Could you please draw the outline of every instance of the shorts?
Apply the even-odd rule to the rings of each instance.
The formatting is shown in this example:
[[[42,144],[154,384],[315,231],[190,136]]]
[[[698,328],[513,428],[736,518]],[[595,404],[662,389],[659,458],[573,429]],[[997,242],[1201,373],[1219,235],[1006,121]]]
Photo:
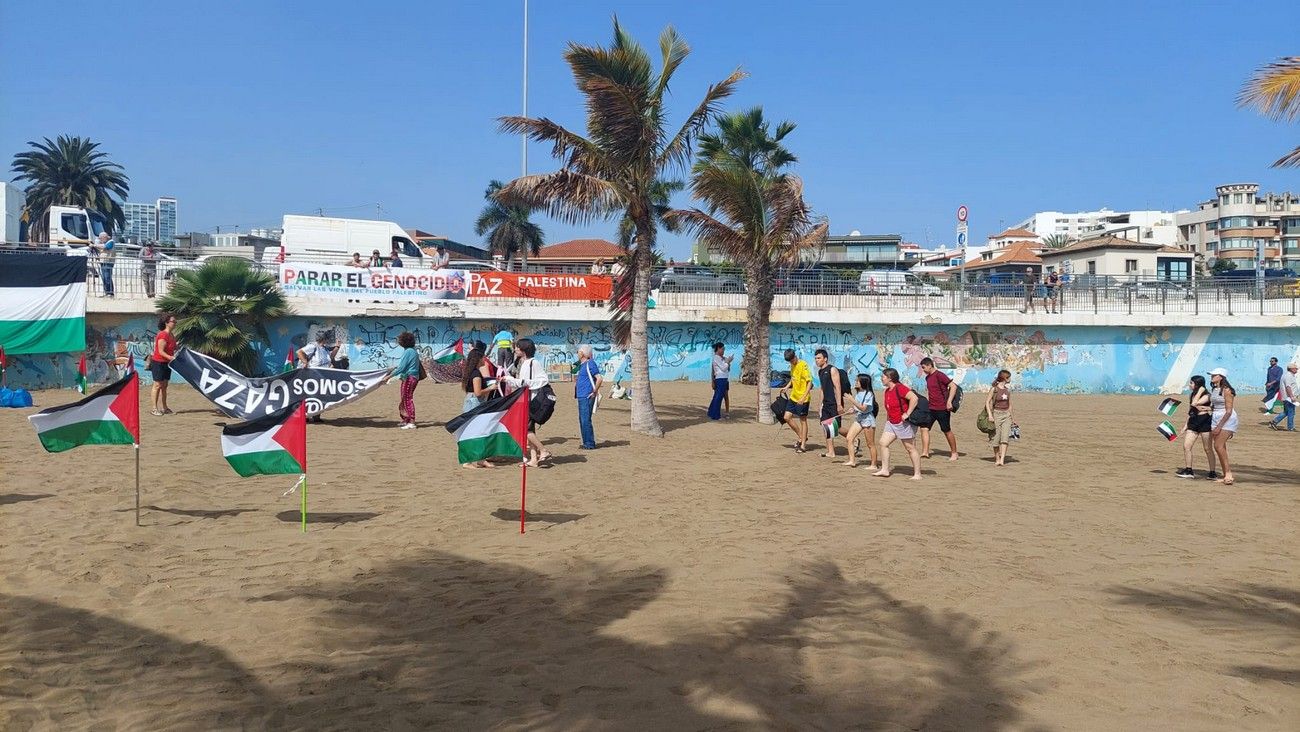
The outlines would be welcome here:
[[[943,433],[947,433],[951,431],[950,421],[951,413],[945,410],[935,410],[931,409],[931,418],[927,429],[932,429],[937,423]]]
[[[823,403],[821,406],[820,419],[824,421],[833,417],[838,416],[839,412],[838,406],[832,403]]]
[[[869,428],[874,429],[876,426],[875,416],[868,412],[860,412],[856,414],[855,419],[859,426],[865,429]]]
[[[1187,421],[1187,430],[1193,433],[1202,434],[1212,432],[1213,426],[1210,414],[1195,414],[1190,416]]]
[[[801,404],[790,402],[788,409],[788,413],[797,417],[807,417],[809,410],[809,403],[807,402]]]
[[[172,369],[169,363],[155,361],[151,359],[149,365],[149,370],[155,382],[166,383],[170,381],[172,373]]]
[[[894,435],[901,440],[914,439],[916,432],[916,427],[906,420],[896,424],[887,422],[884,429],[885,433]]]

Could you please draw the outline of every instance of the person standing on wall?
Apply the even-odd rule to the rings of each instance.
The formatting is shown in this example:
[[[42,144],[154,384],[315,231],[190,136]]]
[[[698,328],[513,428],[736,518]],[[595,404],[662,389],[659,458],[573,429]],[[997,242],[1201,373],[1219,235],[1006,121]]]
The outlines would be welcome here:
[[[173,333],[177,321],[173,315],[164,314],[159,317],[158,324],[159,332],[155,335],[153,351],[150,357],[148,367],[153,379],[151,394],[153,408],[151,416],[161,416],[174,413],[167,407],[167,392],[172,370],[170,365],[177,351],[177,343]]]
[[[1231,485],[1235,482],[1228,457],[1227,443],[1234,435],[1238,428],[1238,416],[1235,410],[1235,390],[1228,381],[1226,369],[1219,367],[1210,371],[1211,380],[1212,436],[1215,452],[1224,475],[1219,478],[1212,472],[1207,475],[1208,479],[1217,480],[1225,485]]]
[[[1021,309],[1020,313],[1034,312],[1034,298],[1036,286],[1036,279],[1032,267],[1026,267],[1024,273],[1024,289],[1025,307]]]
[[[1297,406],[1300,402],[1300,386],[1297,386],[1297,372],[1298,366],[1295,362],[1287,364],[1286,371],[1280,378],[1279,397],[1282,401],[1283,412],[1270,422],[1270,429],[1279,430],[1279,425],[1284,418],[1287,423],[1286,431],[1295,431],[1295,417]]]
[[[1050,312],[1053,313],[1063,312],[1063,302],[1061,299],[1061,280],[1060,275],[1055,269],[1047,275],[1046,282],[1046,292],[1047,300],[1044,307],[1050,306]]]
[[[1176,476],[1182,478],[1194,478],[1193,461],[1193,447],[1197,442],[1201,442],[1207,457],[1209,474],[1215,471],[1215,455],[1209,433],[1212,429],[1210,401],[1210,396],[1205,384],[1205,378],[1198,374],[1191,377],[1189,382],[1190,392],[1187,421],[1184,430],[1184,448],[1185,466],[1176,472]]]
[[[404,349],[396,369],[386,380],[394,378],[399,379],[400,391],[398,414],[400,422],[399,429],[416,429],[415,414],[414,392],[424,374],[423,366],[420,362],[415,347],[415,335],[408,331],[403,331],[397,338],[398,345]]]
[[[992,447],[996,466],[1004,466],[1012,426],[1009,387],[1010,372],[1004,369],[999,371],[988,394],[985,407],[994,426],[994,432],[988,436]]]
[[[826,451],[821,457],[835,458],[834,440],[839,431],[840,415],[844,409],[843,404],[844,389],[846,385],[841,383],[839,370],[830,363],[828,351],[820,348],[815,351],[815,362],[818,367],[819,384],[823,395],[820,413],[820,420],[826,441]]]
[[[1271,357],[1266,372],[1264,387],[1265,393],[1262,400],[1263,404],[1261,411],[1270,412],[1273,401],[1278,397],[1283,370],[1278,364],[1278,359],[1275,357]]]
[[[789,408],[783,420],[797,436],[796,451],[800,453],[806,452],[807,430],[807,419],[812,385],[811,372],[807,363],[798,357],[793,349],[785,349],[784,358],[791,367],[791,382],[778,393],[784,396],[788,396]],[[797,417],[800,424],[794,423]]]
[[[592,264],[590,268],[590,274],[598,276],[607,273],[603,262],[603,258],[597,258]],[[589,307],[595,307],[599,306],[603,303],[597,300],[589,300]]]
[[[899,382],[899,375],[896,369],[886,368],[882,373],[883,399],[887,415],[887,422],[880,439],[880,468],[871,475],[878,477],[888,477],[892,474],[889,447],[896,440],[902,442],[909,456],[914,472],[910,480],[921,480],[920,456],[914,444],[915,426],[908,420],[920,402],[917,394]]]
[[[729,373],[734,357],[724,355],[725,345],[721,342],[717,342],[712,345],[714,355],[712,359],[711,367],[713,394],[708,410],[708,417],[712,420],[718,420],[723,417],[722,408],[725,403],[729,415]]]
[[[592,418],[603,381],[600,368],[593,358],[593,350],[590,344],[579,345],[578,352],[579,363],[575,379],[575,397],[577,401],[581,441],[580,449],[592,450],[597,448]]]
[[[140,252],[141,268],[141,279],[147,298],[154,299],[156,290],[156,272],[159,253],[156,244],[152,242],[146,242]]]
[[[107,232],[103,232],[98,235],[98,243],[97,247],[99,251],[101,279],[106,297],[113,298],[115,294],[113,279],[113,272],[116,255],[116,243]]]
[[[432,259],[431,268],[435,270],[443,269],[447,268],[450,262],[450,256],[446,251],[444,246],[440,244],[435,247],[436,253]]]
[[[921,443],[921,457],[930,459],[930,431],[937,424],[943,433],[950,448],[949,461],[957,462],[958,454],[956,438],[951,429],[951,412],[957,389],[957,384],[935,367],[933,360],[926,356],[919,364],[925,375],[929,407],[931,418],[928,426],[920,427]]]

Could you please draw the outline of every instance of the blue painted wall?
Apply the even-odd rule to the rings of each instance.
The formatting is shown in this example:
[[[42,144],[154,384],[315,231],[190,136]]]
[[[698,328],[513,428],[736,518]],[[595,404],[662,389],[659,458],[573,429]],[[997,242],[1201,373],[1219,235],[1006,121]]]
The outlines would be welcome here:
[[[921,359],[928,356],[965,386],[982,389],[1001,367],[1011,370],[1019,389],[1061,393],[1159,393],[1168,380],[1181,385],[1189,376],[1221,365],[1229,370],[1234,385],[1243,393],[1261,392],[1264,368],[1270,355],[1286,363],[1300,350],[1300,329],[1208,328],[1152,328],[1077,326],[1017,327],[896,325],[889,326],[777,325],[772,328],[773,363],[781,364],[780,353],[789,346],[811,361],[815,348],[827,347],[836,363],[851,373],[866,371],[874,375],[887,365],[897,369],[912,383]],[[458,339],[487,341],[503,327],[539,343],[539,355],[554,379],[567,380],[579,344],[592,343],[608,377],[628,378],[625,354],[610,347],[610,326],[605,322],[487,321],[454,321],[417,318],[362,318],[328,319],[293,317],[271,324],[272,343],[263,352],[267,372],[278,371],[288,350],[304,344],[326,329],[342,342],[355,370],[393,366],[401,354],[395,339],[404,329],[415,332],[419,348],[426,354]],[[738,324],[660,323],[649,326],[652,379],[708,381],[712,342],[723,341],[739,361],[743,328]],[[88,372],[92,382],[112,381],[129,353],[142,369],[155,333],[154,318],[88,315]],[[68,387],[75,381],[76,355],[16,356],[8,374],[10,384],[34,388]],[[1189,356],[1177,361],[1184,348]]]

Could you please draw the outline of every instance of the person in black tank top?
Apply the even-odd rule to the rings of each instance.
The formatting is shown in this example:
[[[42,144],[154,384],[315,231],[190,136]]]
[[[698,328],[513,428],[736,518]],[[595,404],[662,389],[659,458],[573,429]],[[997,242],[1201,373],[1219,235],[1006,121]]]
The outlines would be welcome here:
[[[818,376],[823,396],[821,411],[821,418],[827,446],[826,452],[821,455],[824,457],[835,457],[834,440],[839,431],[839,418],[843,405],[842,391],[838,371],[829,361],[829,353],[824,349],[818,349],[815,353],[815,362],[818,368]]]

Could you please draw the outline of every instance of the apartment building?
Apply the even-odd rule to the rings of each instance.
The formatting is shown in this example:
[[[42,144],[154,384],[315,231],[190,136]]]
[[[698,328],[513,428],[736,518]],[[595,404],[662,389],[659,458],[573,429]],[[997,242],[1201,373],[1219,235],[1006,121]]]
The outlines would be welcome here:
[[[1062,236],[1075,240],[1095,237],[1108,234],[1139,242],[1164,246],[1172,246],[1177,242],[1176,217],[1180,212],[1152,211],[1116,211],[1103,208],[1096,211],[1067,213],[1055,211],[1037,212],[1011,228],[1030,232],[1041,239]]]
[[[1219,259],[1230,261],[1239,268],[1254,269],[1259,258],[1266,268],[1285,267],[1300,270],[1300,193],[1260,194],[1258,183],[1218,185],[1215,198],[1199,203],[1198,210],[1177,214],[1178,246],[1201,256],[1208,265]]]

